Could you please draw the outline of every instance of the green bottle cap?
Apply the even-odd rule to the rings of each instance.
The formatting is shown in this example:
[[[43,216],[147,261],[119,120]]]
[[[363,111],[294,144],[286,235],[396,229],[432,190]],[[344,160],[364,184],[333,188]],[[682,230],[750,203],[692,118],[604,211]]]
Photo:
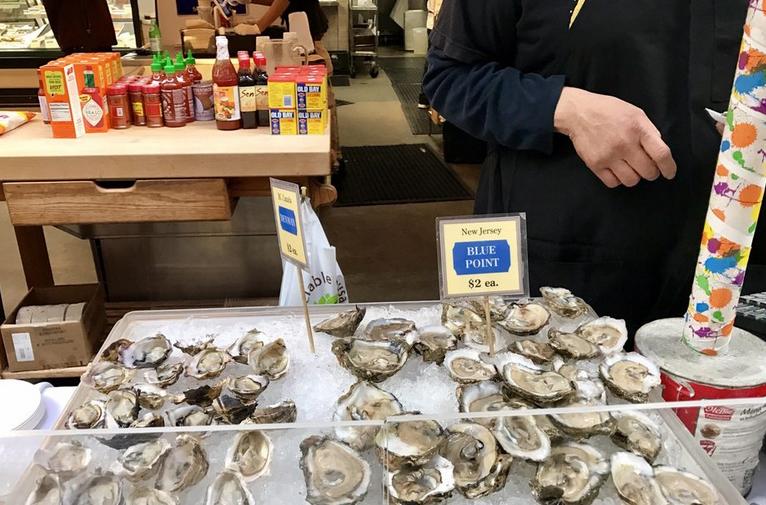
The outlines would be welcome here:
[[[159,72],[163,70],[163,66],[158,55],[155,54],[152,59],[152,62],[150,67],[152,72]]]
[[[175,65],[172,62],[165,65],[164,70],[166,74],[171,75],[175,73],[176,69]]]
[[[187,65],[191,65],[196,64],[196,61],[190,49],[187,52],[187,56],[185,60],[185,61]]]
[[[85,70],[84,75],[84,81],[85,87],[90,88],[94,88],[95,86],[95,81],[94,74],[92,68],[89,67]]]
[[[186,67],[186,65],[183,58],[183,54],[179,52],[179,53],[176,54],[175,66],[175,70],[178,71],[183,71]]]

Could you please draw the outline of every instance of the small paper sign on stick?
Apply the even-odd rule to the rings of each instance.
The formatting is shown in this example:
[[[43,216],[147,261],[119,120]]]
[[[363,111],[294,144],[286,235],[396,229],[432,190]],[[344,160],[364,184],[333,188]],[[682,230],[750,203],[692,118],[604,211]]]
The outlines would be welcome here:
[[[491,323],[490,296],[528,296],[528,270],[526,260],[526,223],[524,214],[515,215],[437,218],[437,236],[439,244],[439,262],[441,299],[473,297],[483,297],[483,303],[487,340],[491,355],[495,355],[495,341]]]
[[[304,285],[302,272],[309,269],[307,251],[300,210],[301,197],[299,185],[271,178],[270,181],[274,214],[281,256],[284,261],[289,262],[296,266],[299,272],[297,277],[302,301],[309,345],[311,352],[315,354],[315,347]]]

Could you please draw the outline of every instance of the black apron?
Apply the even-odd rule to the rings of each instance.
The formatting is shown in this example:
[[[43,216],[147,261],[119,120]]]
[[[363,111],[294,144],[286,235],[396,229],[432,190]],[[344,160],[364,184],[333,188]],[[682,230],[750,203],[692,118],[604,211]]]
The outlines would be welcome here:
[[[579,159],[569,139],[557,134],[552,155],[494,147],[485,162],[476,207],[478,213],[526,212],[529,241],[530,287],[533,294],[544,285],[566,286],[592,303],[598,313],[626,319],[632,332],[651,319],[683,315],[686,306],[720,138],[710,120],[705,117],[704,106],[722,110],[726,107],[747,0],[588,0],[569,30],[569,2],[556,13],[528,1],[518,27],[520,40],[517,69],[528,67],[523,47],[525,23],[537,27],[541,21],[558,23],[549,59],[539,71],[545,75],[566,74],[566,85],[621,98],[643,109],[671,148],[679,169],[675,180],[643,181],[634,188],[607,189]]]

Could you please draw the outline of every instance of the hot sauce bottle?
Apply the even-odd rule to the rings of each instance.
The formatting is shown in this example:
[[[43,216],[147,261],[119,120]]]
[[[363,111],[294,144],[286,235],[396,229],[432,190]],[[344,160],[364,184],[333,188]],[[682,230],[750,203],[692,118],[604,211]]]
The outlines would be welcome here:
[[[84,73],[84,86],[80,93],[80,99],[82,106],[82,111],[86,126],[86,131],[90,132],[97,131],[106,131],[104,128],[105,115],[104,110],[104,100],[100,92],[95,86],[95,78],[94,73],[91,67],[87,67]]]
[[[242,124],[239,105],[238,75],[229,57],[228,46],[228,39],[224,36],[216,36],[217,56],[212,72],[214,87],[214,96],[216,123],[218,129],[225,130],[232,130],[241,128]]]
[[[254,75],[256,83],[256,102],[258,126],[270,127],[270,116],[268,92],[268,84],[267,61],[265,57],[262,53],[256,53],[254,57],[255,68]]]
[[[163,70],[163,66],[162,62],[159,57],[154,57],[150,68],[151,68],[152,73],[150,81],[151,82],[160,84],[166,77],[166,76]]]
[[[186,66],[186,72],[192,84],[203,81],[203,76],[196,68],[196,61],[190,49],[187,53],[187,56],[185,60]]]
[[[239,84],[239,92],[240,108],[242,120],[242,129],[248,129],[258,128],[257,117],[255,79],[250,69],[250,59],[249,54],[245,51],[240,51],[238,55],[239,68],[238,72]]]
[[[176,78],[175,73],[175,66],[171,63],[165,66],[166,77],[161,84],[161,96],[162,110],[166,127],[180,127],[186,125],[186,112],[188,105],[184,88]]]
[[[186,72],[186,65],[184,61],[182,53],[178,52],[176,56],[175,64],[176,78],[182,84],[187,100],[187,122],[195,122],[194,111],[194,99],[192,89],[192,81],[188,78],[188,74]]]

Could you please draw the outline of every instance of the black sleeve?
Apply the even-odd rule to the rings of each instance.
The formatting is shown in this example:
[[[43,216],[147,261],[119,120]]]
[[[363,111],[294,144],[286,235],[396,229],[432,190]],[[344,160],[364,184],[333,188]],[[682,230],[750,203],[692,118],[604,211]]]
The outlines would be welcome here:
[[[435,109],[449,121],[475,137],[511,148],[550,152],[553,139],[553,116],[564,82],[564,76],[543,77],[536,74],[522,73],[511,65],[517,50],[515,26],[520,13],[520,0],[482,0],[480,8],[475,0],[445,0],[435,28],[431,35],[431,48],[428,55],[428,70],[424,79],[424,89]]]

